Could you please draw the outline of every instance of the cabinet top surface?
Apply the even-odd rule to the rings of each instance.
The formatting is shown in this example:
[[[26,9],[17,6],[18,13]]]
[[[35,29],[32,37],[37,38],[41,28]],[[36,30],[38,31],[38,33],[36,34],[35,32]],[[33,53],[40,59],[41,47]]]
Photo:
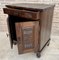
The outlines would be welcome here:
[[[37,4],[31,3],[20,3],[16,4],[6,5],[6,7],[8,7],[12,8],[10,7],[15,8],[27,8],[38,9],[42,9],[40,10],[45,9],[56,6],[54,4],[50,5],[52,4],[41,4],[35,3]]]

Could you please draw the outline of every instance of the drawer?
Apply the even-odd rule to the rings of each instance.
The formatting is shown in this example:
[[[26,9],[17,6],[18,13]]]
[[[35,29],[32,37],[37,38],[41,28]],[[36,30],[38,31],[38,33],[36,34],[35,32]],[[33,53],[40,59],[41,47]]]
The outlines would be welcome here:
[[[36,20],[40,19],[40,12],[36,12],[25,10],[20,10],[8,8],[4,8],[4,13],[11,15],[12,15],[25,18]]]
[[[14,15],[14,16],[18,16],[18,13],[19,11],[15,9],[7,8],[5,8],[3,9],[5,14]]]

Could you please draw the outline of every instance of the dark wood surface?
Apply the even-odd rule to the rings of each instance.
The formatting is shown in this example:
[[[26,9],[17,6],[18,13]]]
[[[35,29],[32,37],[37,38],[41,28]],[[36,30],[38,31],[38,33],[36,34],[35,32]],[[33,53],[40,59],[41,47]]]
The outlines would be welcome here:
[[[24,22],[18,23],[20,22],[16,23],[15,22],[16,30],[16,34],[17,38],[18,46],[19,53],[22,53],[34,51],[37,52],[38,40],[38,38],[39,34],[38,36],[39,30],[39,22],[38,21],[34,21],[32,22]]]
[[[21,10],[8,8],[4,8],[4,13],[7,14],[20,17],[27,18],[31,19],[36,20],[40,19],[40,12],[29,11],[25,10]]]
[[[6,5],[8,7],[3,9],[5,14],[8,14],[9,18],[8,16],[8,22],[10,34],[11,42],[11,46],[13,46],[13,41],[18,41],[17,45],[18,43],[18,49],[19,53],[27,52],[28,51],[32,51],[32,50],[37,53],[37,56],[40,57],[40,53],[42,50],[46,45],[49,41],[50,40],[51,30],[52,22],[54,7],[56,5],[52,5],[48,4],[50,5],[44,4],[31,4],[25,3],[27,4],[23,3],[18,4]],[[33,28],[33,25],[31,23],[29,24],[29,22],[33,22],[35,21],[34,27],[32,31],[35,31],[32,36],[34,35],[35,37],[30,41],[34,41],[34,48],[30,49],[26,50],[28,49],[24,49],[23,45],[22,41],[23,43],[23,38],[25,37],[21,36],[23,32],[24,31],[19,29],[21,29],[21,27],[31,26],[31,24]],[[21,41],[22,44],[20,46],[20,39]],[[15,29],[15,25],[16,23],[16,27]],[[27,21],[28,23],[28,24],[26,23]],[[25,23],[24,25],[22,24]],[[19,37],[21,38],[18,38]]]
[[[54,7],[51,8],[46,10],[45,9],[42,13],[41,11],[41,15],[40,19],[41,17],[40,22],[40,30],[41,28],[40,33],[40,49],[42,49],[42,48],[45,44],[47,41],[48,40],[50,39],[51,31],[52,23],[53,13]]]

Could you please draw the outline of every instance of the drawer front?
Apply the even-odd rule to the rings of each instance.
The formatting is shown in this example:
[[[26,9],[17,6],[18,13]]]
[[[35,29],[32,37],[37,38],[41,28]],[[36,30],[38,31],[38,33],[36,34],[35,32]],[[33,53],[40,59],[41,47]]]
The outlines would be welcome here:
[[[3,11],[4,9],[4,13],[11,15],[18,16],[18,12],[20,11],[8,8],[4,8]]]
[[[4,8],[4,13],[11,15],[17,16],[25,18],[27,18],[31,19],[36,20],[40,19],[40,12],[36,12],[24,10],[20,10],[8,8]]]

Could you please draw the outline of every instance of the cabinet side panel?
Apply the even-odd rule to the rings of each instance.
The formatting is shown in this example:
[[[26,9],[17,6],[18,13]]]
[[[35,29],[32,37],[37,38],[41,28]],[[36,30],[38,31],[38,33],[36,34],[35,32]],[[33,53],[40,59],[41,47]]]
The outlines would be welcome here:
[[[54,8],[52,8],[48,10],[48,14],[47,25],[47,29],[46,33],[47,33],[46,39],[50,40],[49,39],[51,34],[52,22],[53,14]]]
[[[54,8],[49,8],[51,9],[47,9],[42,12],[41,13],[41,27],[40,40],[40,50],[41,50],[49,39],[50,38],[51,30],[52,21],[53,11]]]

